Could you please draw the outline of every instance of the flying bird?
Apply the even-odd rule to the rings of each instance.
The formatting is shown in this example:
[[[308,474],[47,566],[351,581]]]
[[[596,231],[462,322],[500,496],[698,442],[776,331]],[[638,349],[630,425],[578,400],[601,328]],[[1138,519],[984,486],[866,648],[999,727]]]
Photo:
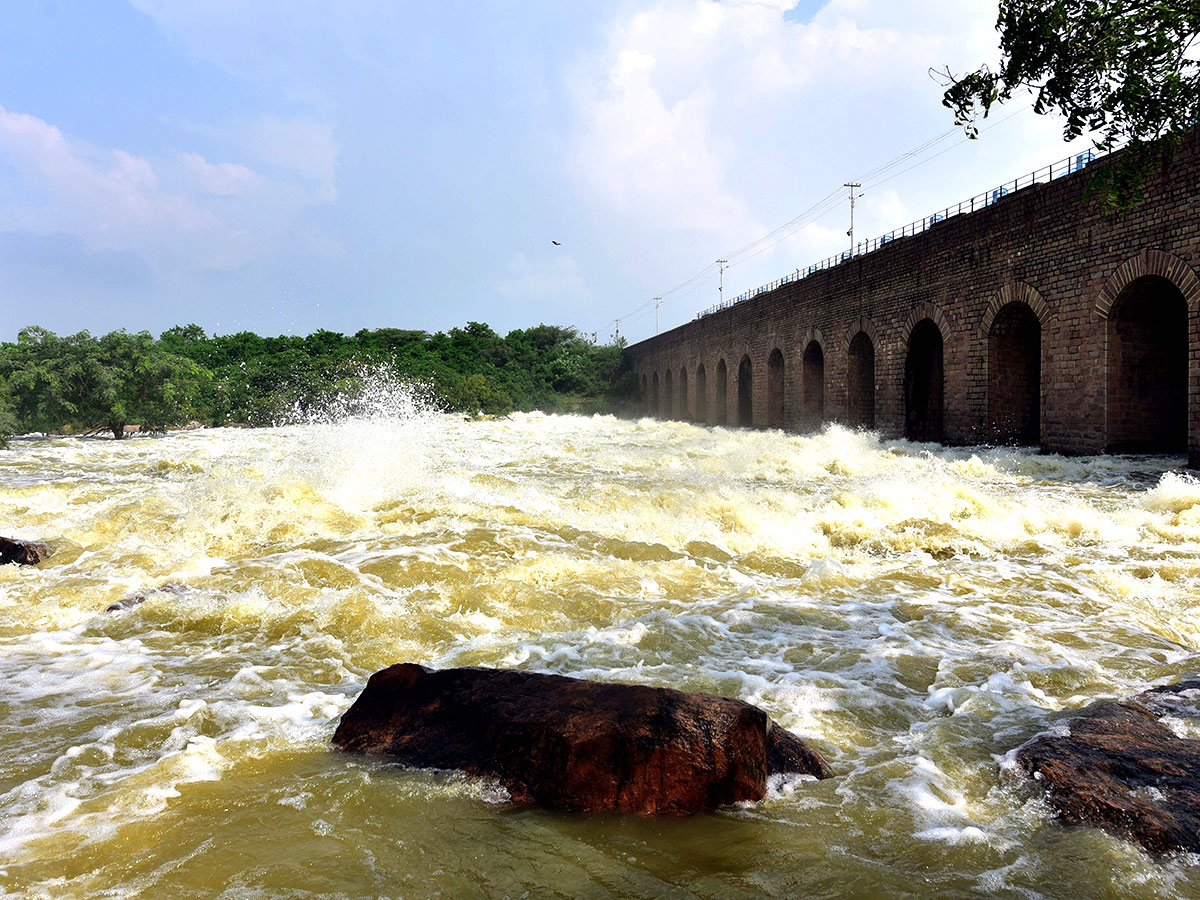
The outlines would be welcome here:
[[[552,244],[555,246],[561,246],[560,242],[556,240],[552,240]]]

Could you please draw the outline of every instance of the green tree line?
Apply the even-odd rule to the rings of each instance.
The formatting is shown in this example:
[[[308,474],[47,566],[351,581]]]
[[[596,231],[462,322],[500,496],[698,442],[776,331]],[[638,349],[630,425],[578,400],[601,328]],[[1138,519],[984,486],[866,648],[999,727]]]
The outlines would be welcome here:
[[[305,336],[262,337],[251,332],[210,336],[198,325],[176,326],[155,339],[150,333],[116,331],[97,338],[85,331],[65,337],[36,326],[21,331],[16,342],[0,343],[0,436],[37,431],[77,433],[102,430],[122,438],[129,424],[156,431],[195,420],[207,425],[241,423],[258,426],[281,424],[321,410],[338,397],[355,394],[375,372],[412,381],[445,410],[498,416],[517,410],[594,412],[612,408],[632,393],[633,377],[622,365],[622,341],[599,345],[568,326],[540,325],[499,335],[487,325],[473,322],[445,333],[395,329],[362,330],[351,336],[324,330]]]

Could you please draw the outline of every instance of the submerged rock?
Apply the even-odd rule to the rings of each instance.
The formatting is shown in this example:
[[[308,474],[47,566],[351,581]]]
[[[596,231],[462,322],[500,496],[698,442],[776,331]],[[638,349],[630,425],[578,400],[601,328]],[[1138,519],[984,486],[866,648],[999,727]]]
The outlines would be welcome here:
[[[144,591],[140,590],[126,596],[119,600],[109,604],[105,609],[106,612],[118,612],[142,604],[152,595],[162,593],[177,595],[185,593],[190,589],[185,585],[173,583],[168,583],[153,589]]]
[[[1158,687],[1126,699],[1094,703],[1051,733],[1038,736],[1016,750],[1015,759],[1020,770],[1037,781],[1061,819],[1069,824],[1098,827],[1141,846],[1156,856],[1175,851],[1200,852],[1200,740],[1186,735],[1200,717],[1200,679],[1188,679],[1177,684]]]
[[[36,564],[50,555],[50,549],[48,545],[42,542],[30,541],[0,537],[0,564],[14,564],[29,565]]]
[[[500,780],[515,801],[571,810],[603,810],[649,814],[685,814],[764,797],[768,774],[797,773],[823,778],[832,774],[820,756],[803,741],[775,724],[763,710],[741,701],[662,688],[595,682],[555,675],[481,668],[433,670],[414,664],[399,664],[375,673],[338,726],[332,741],[345,750],[386,754],[409,766],[459,770]]]
[[[147,598],[145,593],[139,591],[126,596],[119,600],[109,604],[105,609],[106,612],[116,612],[131,608],[144,602]]]

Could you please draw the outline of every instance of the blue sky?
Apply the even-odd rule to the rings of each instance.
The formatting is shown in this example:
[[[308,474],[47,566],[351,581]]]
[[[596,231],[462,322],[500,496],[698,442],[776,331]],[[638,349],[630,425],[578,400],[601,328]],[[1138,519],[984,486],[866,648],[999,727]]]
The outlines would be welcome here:
[[[162,329],[192,321],[217,334],[249,329],[265,334],[385,327],[441,329],[484,320],[501,332],[545,322],[572,325],[606,340],[616,328],[633,341],[655,332],[652,297],[661,296],[660,328],[677,325],[717,300],[716,258],[727,256],[726,297],[842,250],[850,211],[844,200],[742,253],[737,252],[800,215],[841,185],[941,135],[942,141],[868,182],[855,217],[859,237],[881,233],[1079,149],[1061,144],[1061,122],[1014,107],[995,116],[979,142],[945,134],[953,124],[929,68],[965,69],[996,58],[995,4],[958,0],[591,0],[587,2],[326,0],[33,0],[8,7],[0,29],[0,274],[10,313],[0,328],[2,341],[32,323],[60,332]]]

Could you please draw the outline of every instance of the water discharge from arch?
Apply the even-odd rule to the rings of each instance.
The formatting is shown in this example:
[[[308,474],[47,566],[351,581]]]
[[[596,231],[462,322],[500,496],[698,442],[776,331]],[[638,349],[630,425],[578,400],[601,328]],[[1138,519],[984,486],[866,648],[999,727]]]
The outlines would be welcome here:
[[[915,325],[909,338],[904,373],[905,437],[915,441],[939,442],[943,439],[944,385],[943,337],[937,324],[930,319],[923,319]]]
[[[823,423],[825,416],[825,361],[823,349],[818,341],[812,339],[805,348],[802,361],[803,371],[802,431],[810,431],[819,428]]]
[[[1148,274],[1132,282],[1118,296],[1108,318],[1109,358],[1108,362],[1107,447],[1113,452],[1185,452],[1188,444],[1188,307],[1180,289],[1163,277]]]
[[[714,405],[713,422],[717,425],[728,425],[728,372],[725,360],[721,358],[718,362],[714,387]]]
[[[738,413],[738,426],[749,427],[754,425],[753,380],[753,369],[749,354],[743,356],[739,364],[737,385]]]
[[[1041,379],[1041,324],[1032,309],[1022,301],[1007,303],[996,315],[988,334],[988,418],[991,440],[1001,444],[1038,445],[1040,435]]]
[[[781,350],[775,348],[771,353],[768,359],[767,400],[767,428],[783,428],[785,420],[785,405],[786,401],[785,386],[786,382],[784,357]]]
[[[859,331],[851,341],[848,350],[847,391],[848,420],[852,426],[870,429],[875,427],[875,347],[869,335],[864,331]]]

